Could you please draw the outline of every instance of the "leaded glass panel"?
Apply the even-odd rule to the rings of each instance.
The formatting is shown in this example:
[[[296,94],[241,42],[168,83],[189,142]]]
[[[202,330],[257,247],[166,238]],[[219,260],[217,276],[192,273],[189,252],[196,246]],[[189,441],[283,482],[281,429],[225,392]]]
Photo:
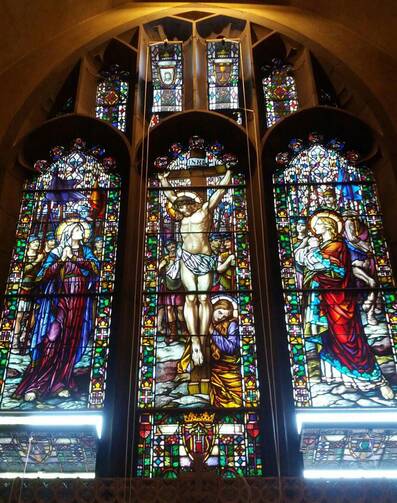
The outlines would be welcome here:
[[[182,110],[183,88],[183,62],[182,51],[183,47],[182,42],[167,42],[150,46],[153,93],[152,114],[157,114],[163,112],[177,112]]]
[[[100,78],[97,84],[96,103],[96,117],[110,123],[111,125],[124,132],[126,131],[127,123],[127,107],[129,91],[129,72],[123,70],[117,65],[113,65],[109,69],[100,71]]]
[[[295,81],[291,66],[285,64],[280,60],[274,59],[271,66],[265,67],[267,75],[263,78],[262,83],[265,101],[265,110],[267,127],[271,127],[280,119],[298,110],[298,102]]]
[[[0,431],[0,473],[27,475],[37,474],[37,476],[55,475],[67,477],[78,473],[83,477],[87,474],[94,475],[95,471],[97,444],[97,435],[94,428],[80,426],[78,429],[65,429],[65,427],[27,430],[19,429]]]
[[[298,139],[291,140],[289,153],[282,153],[277,156],[278,168],[273,177],[275,210],[279,241],[279,252],[295,401],[296,407],[395,407],[397,386],[397,297],[382,222],[375,182],[370,170],[358,163],[358,153],[351,151],[345,152],[344,143],[336,139],[326,142],[318,133],[312,133],[307,144]]]
[[[38,173],[25,184],[17,230],[16,241],[7,282],[0,328],[1,372],[0,406],[1,410],[46,410],[63,409],[74,410],[103,408],[106,383],[106,372],[115,271],[120,195],[120,177],[115,171],[115,161],[99,147],[88,149],[82,139],[76,139],[70,148],[54,147],[51,151],[51,161],[37,161],[35,168]]]
[[[301,439],[301,449],[306,471],[314,470],[319,473],[323,469],[325,478],[329,470],[340,470],[343,478],[343,471],[352,469],[357,470],[394,470],[397,462],[397,429],[393,424],[385,427],[366,427],[316,426],[308,425],[303,428]]]
[[[219,143],[208,145],[200,137],[193,137],[187,147],[177,143],[171,146],[169,155],[158,157],[148,182],[145,244],[144,287],[140,352],[138,406],[141,410],[140,417],[138,474],[144,476],[166,475],[166,467],[172,467],[172,474],[189,469],[196,453],[204,455],[206,461],[226,476],[230,473],[249,475],[261,475],[257,415],[259,398],[248,228],[245,176],[239,169],[236,156],[225,152]],[[159,460],[148,457],[151,449],[155,449]],[[224,415],[225,409],[234,410],[232,415]],[[160,415],[154,410],[165,410]]]
[[[211,41],[207,42],[207,56],[208,100],[210,110],[227,110],[239,108],[239,87],[240,57],[240,49],[239,42],[235,41],[230,41],[221,40],[217,41]]]

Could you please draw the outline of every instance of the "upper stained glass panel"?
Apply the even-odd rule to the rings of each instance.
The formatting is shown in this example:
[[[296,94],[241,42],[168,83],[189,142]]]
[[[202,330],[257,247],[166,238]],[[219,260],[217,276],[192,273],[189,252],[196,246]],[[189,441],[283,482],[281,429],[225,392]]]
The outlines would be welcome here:
[[[96,101],[96,117],[110,123],[111,125],[124,132],[126,131],[127,123],[127,107],[129,91],[129,72],[123,70],[117,65],[113,65],[107,70],[100,71],[100,78],[97,84]]]
[[[358,163],[358,153],[351,151],[344,153],[344,142],[334,139],[325,144],[320,134],[312,133],[306,146],[301,140],[293,139],[289,145],[291,153],[280,153],[276,159],[279,166],[274,175],[274,196],[286,322],[288,332],[295,401],[297,407],[395,407],[397,386],[397,306],[395,286],[385,239],[375,183],[370,171]]]
[[[167,42],[150,46],[153,93],[152,113],[157,114],[163,112],[177,112],[182,110],[183,88],[183,62],[182,53],[183,46],[182,42]]]
[[[7,282],[0,328],[0,349],[2,357],[0,363],[0,409],[37,410],[102,408],[104,399],[110,324],[114,283],[120,195],[120,177],[115,171],[115,161],[99,147],[88,149],[82,139],[76,139],[70,148],[56,147],[51,150],[51,161],[39,161],[34,165],[38,173],[25,184],[17,230],[16,241]]]
[[[207,42],[207,58],[208,98],[210,110],[227,110],[239,108],[239,89],[240,55],[240,46],[238,41],[230,41],[220,40],[218,41],[211,41]]]
[[[168,155],[157,158],[148,182],[145,244],[144,285],[139,372],[138,406],[141,410],[138,474],[145,476],[157,476],[172,462],[176,473],[180,470],[189,470],[195,454],[205,454],[205,460],[222,472],[229,466],[231,472],[252,475],[261,473],[257,411],[259,398],[248,228],[245,176],[239,169],[236,155],[223,152],[223,146],[218,143],[207,145],[200,137],[192,137],[187,147],[177,143],[173,144]],[[214,414],[206,411],[233,409],[239,412],[243,407],[247,414]],[[156,449],[158,461],[147,458],[150,449]],[[221,454],[224,448],[228,453],[226,465]],[[201,412],[186,416],[186,409]],[[256,424],[253,438],[248,432]],[[155,409],[164,410],[164,414],[154,414]],[[234,449],[237,458],[230,455]]]
[[[290,65],[285,64],[280,60],[274,59],[271,66],[266,66],[266,75],[262,81],[266,111],[265,109],[267,126],[270,127],[283,117],[293,112],[297,111],[298,107],[297,93],[296,91],[295,80],[292,74],[292,69]]]

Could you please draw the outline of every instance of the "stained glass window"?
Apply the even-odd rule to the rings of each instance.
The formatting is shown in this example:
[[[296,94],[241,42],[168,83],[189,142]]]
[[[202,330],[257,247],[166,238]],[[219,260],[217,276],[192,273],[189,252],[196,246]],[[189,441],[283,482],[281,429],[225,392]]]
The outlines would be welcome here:
[[[332,470],[348,470],[352,468],[356,470],[386,470],[395,469],[397,461],[397,428],[390,424],[386,428],[378,427],[357,427],[351,428],[338,426],[330,427],[323,426],[315,427],[307,425],[302,432],[301,443],[301,449],[303,456],[306,471],[319,471],[324,470],[325,474]]]
[[[208,83],[208,97],[210,110],[227,110],[239,108],[239,73],[240,61],[239,42],[235,41],[230,41],[221,40],[217,41],[211,41],[207,42],[207,61]]]
[[[201,456],[208,466],[225,476],[242,475],[260,475],[262,471],[258,419],[259,394],[258,389],[245,179],[235,155],[223,152],[223,147],[218,143],[207,145],[202,138],[193,137],[187,147],[177,143],[171,146],[169,154],[156,159],[148,184],[147,201],[146,252],[144,272],[144,289],[140,348],[138,404],[139,408],[138,475],[146,477],[161,476],[175,477],[180,471],[190,471],[194,456]]]
[[[279,154],[276,159],[279,166],[274,175],[274,195],[286,323],[288,333],[294,394],[296,407],[356,408],[396,407],[397,375],[397,297],[382,222],[375,182],[371,171],[359,163],[358,152],[346,151],[344,143],[336,138],[326,142],[319,133],[311,133],[307,144],[294,138],[289,145],[290,151]]]
[[[270,127],[283,117],[298,110],[298,102],[294,76],[292,74],[292,67],[278,59],[273,59],[271,65],[265,67],[266,74],[262,81],[265,103],[266,122],[268,127]]]
[[[78,473],[82,476],[95,475],[95,470],[97,443],[97,434],[88,427],[79,426],[78,430],[76,429],[52,428],[29,430],[0,431],[0,473],[10,475],[23,473],[25,477],[30,474],[56,474],[60,477]]]
[[[96,117],[108,122],[125,133],[127,125],[127,107],[129,91],[129,72],[123,70],[117,65],[113,65],[108,69],[100,71],[100,78],[97,84],[96,101]]]
[[[50,151],[50,161],[38,161],[35,165],[36,174],[25,185],[17,230],[16,241],[7,282],[0,328],[0,406],[1,410],[27,411],[99,409],[103,407],[106,379],[106,372],[114,281],[120,197],[120,177],[115,171],[115,161],[99,147],[88,148],[82,139],[76,139],[70,148],[55,147]]]
[[[152,74],[153,96],[152,113],[157,114],[163,112],[177,112],[182,110],[183,86],[183,73],[182,42],[166,42],[163,43],[151,45],[151,66]]]

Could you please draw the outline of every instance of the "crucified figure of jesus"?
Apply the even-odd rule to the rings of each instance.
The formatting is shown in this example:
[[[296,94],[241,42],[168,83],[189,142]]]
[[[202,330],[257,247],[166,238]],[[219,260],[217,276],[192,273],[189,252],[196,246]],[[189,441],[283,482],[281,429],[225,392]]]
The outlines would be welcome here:
[[[208,334],[212,312],[212,305],[210,300],[209,293],[212,283],[213,272],[216,268],[217,260],[212,251],[209,240],[209,234],[211,230],[213,219],[213,212],[221,201],[226,191],[226,186],[230,183],[232,174],[228,169],[220,182],[220,187],[212,194],[208,201],[203,203],[195,193],[181,193],[177,194],[167,179],[169,172],[158,175],[161,186],[167,189],[164,193],[175,209],[182,216],[180,228],[182,247],[178,252],[178,259],[175,263],[175,273],[180,272],[181,281],[187,293],[184,305],[184,315],[186,324],[191,340],[191,350],[189,340],[179,366],[179,372],[186,372],[190,359],[196,367],[204,364],[204,351],[205,339]]]

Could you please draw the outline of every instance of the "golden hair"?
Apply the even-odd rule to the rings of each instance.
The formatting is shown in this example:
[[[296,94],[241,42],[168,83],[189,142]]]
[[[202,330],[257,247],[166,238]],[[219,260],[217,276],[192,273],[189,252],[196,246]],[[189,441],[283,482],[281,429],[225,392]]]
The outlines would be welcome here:
[[[319,217],[319,219],[320,220],[321,220],[327,228],[331,231],[334,238],[338,236],[338,226],[337,222],[333,219],[329,217],[323,216]]]

